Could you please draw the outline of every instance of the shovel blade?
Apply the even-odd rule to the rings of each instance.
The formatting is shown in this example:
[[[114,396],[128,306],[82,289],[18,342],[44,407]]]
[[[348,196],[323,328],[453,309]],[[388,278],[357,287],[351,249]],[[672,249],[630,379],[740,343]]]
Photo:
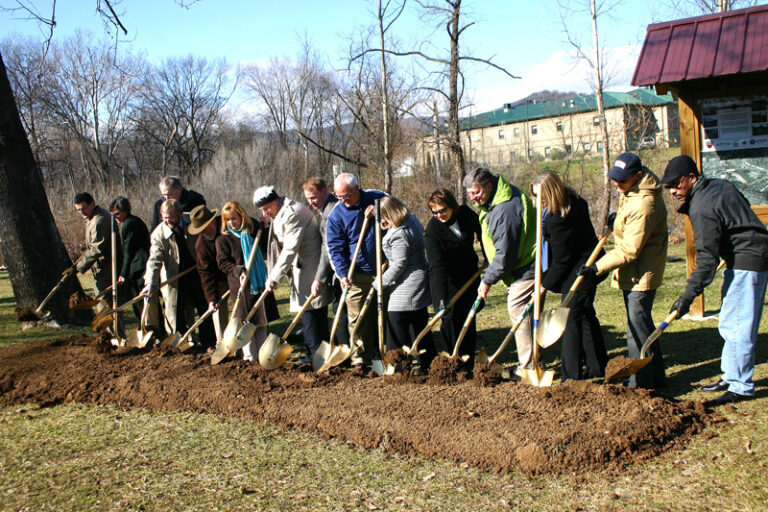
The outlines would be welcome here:
[[[153,332],[152,331],[148,331],[144,333],[143,334],[137,346],[139,348],[143,348],[152,340],[153,336]]]
[[[238,332],[235,341],[235,343],[232,348],[235,350],[245,347],[252,339],[257,329],[257,326],[249,322],[248,321]]]
[[[293,347],[274,334],[270,334],[259,349],[258,358],[260,365],[267,370],[273,370],[282,366],[293,351]]]
[[[143,336],[143,334],[140,329],[136,329],[136,330],[127,336],[125,344],[126,347],[135,348],[139,347]]]
[[[72,310],[85,310],[90,309],[95,306],[99,304],[100,301],[97,299],[87,299],[71,307]]]
[[[653,355],[638,360],[634,360],[626,365],[618,371],[612,374],[606,376],[605,380],[608,382],[623,379],[635,374],[652,361]]]
[[[175,346],[181,340],[182,336],[178,333],[173,333],[165,338],[158,346],[163,347]]]
[[[230,351],[223,342],[219,342],[217,345],[215,350],[211,356],[211,365],[216,365],[227,357],[230,353]]]
[[[552,345],[558,341],[564,332],[570,311],[570,308],[562,307],[557,307],[543,312],[542,317],[539,322],[537,337],[538,343],[540,347],[546,348]]]
[[[554,376],[554,372],[550,370],[545,371],[540,368],[536,368],[532,369],[523,369],[521,376],[521,383],[537,387],[550,387],[552,384]]]
[[[316,350],[313,356],[312,363],[313,370],[317,372],[328,368],[324,368],[332,352],[333,348],[329,342],[323,341],[320,345]]]
[[[227,353],[235,349],[237,341],[238,332],[240,331],[242,324],[240,320],[235,318],[231,318],[222,336],[221,344],[227,349]],[[218,351],[218,344],[217,349]]]
[[[107,314],[95,320],[94,321],[91,326],[93,332],[99,332],[112,325],[113,321],[113,317],[112,314]]]

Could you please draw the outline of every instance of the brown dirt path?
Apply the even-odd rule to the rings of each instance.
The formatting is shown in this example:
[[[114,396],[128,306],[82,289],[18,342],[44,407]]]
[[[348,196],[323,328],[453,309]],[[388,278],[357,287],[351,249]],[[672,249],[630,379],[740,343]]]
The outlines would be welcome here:
[[[451,385],[427,384],[423,378],[353,376],[351,372],[335,368],[330,376],[290,367],[267,373],[256,364],[230,360],[212,367],[205,355],[178,354],[174,351],[154,349],[145,352],[121,349],[107,353],[97,350],[97,340],[82,335],[53,341],[16,345],[0,349],[0,404],[35,402],[46,404],[75,401],[164,410],[179,410],[224,414],[252,418],[352,442],[363,447],[451,459],[496,472],[521,471],[528,474],[577,472],[618,468],[678,447],[715,418],[699,404],[669,400],[615,386],[579,382],[540,389],[510,382],[484,387],[471,380]]]

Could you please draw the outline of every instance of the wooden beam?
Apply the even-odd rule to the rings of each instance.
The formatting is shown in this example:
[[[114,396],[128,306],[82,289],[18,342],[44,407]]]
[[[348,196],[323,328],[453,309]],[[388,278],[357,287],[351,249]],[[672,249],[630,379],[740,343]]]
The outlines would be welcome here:
[[[696,96],[687,94],[680,94],[678,98],[681,142],[681,154],[690,156],[696,163],[697,167],[701,170],[701,131],[700,124],[696,109]],[[685,215],[686,265],[688,278],[696,268],[696,251],[694,245],[693,230],[689,218]],[[692,302],[688,315],[695,318],[702,318],[704,314],[704,295],[703,293]]]
[[[768,225],[768,205],[756,205],[751,207],[760,220],[764,224]]]

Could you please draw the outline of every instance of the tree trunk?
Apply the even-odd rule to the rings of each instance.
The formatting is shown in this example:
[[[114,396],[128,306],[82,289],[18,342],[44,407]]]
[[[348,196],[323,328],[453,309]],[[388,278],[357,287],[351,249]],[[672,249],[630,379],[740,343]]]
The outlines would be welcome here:
[[[380,46],[382,50],[380,54],[381,78],[382,98],[383,146],[384,168],[384,178],[385,188],[384,192],[391,195],[393,186],[392,167],[390,149],[389,120],[388,81],[386,59],[386,55],[384,51],[385,37],[383,22],[384,13],[382,9],[382,2],[379,0],[378,5],[378,24],[380,39]]]
[[[72,264],[54,221],[41,179],[15,103],[4,63],[0,53],[0,248],[9,271],[13,291],[18,305],[36,308],[59,280],[63,271]],[[70,278],[49,304],[47,308],[59,322],[69,319],[68,297],[72,292],[81,289],[78,280]]]
[[[599,51],[596,4],[595,0],[590,0],[591,17],[592,25],[594,52],[594,56],[595,90],[599,115],[601,136],[603,143],[603,149],[602,156],[604,172],[604,204],[600,216],[599,232],[603,233],[607,217],[610,211],[612,187],[608,174],[610,167],[609,142],[603,99],[603,87],[601,69],[601,57]]]
[[[453,5],[453,12],[450,24],[449,34],[451,38],[450,49],[451,53],[449,75],[449,114],[450,148],[453,158],[455,178],[455,187],[456,197],[460,203],[466,203],[466,196],[462,183],[465,169],[465,161],[460,139],[458,112],[459,103],[458,90],[459,58],[459,45],[460,29],[459,22],[461,1],[457,0]]]

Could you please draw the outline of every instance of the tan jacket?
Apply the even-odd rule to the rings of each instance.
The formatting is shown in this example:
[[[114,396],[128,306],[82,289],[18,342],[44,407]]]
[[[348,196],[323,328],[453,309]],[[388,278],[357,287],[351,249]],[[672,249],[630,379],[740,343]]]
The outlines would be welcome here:
[[[163,222],[154,229],[150,236],[150,250],[143,281],[155,286],[179,273],[180,258],[178,245],[173,235],[173,231]],[[164,286],[161,290],[165,309],[164,314],[168,325],[175,326],[177,313],[179,280]],[[195,258],[196,252],[194,246],[197,237],[187,234],[188,224],[183,229],[190,254]],[[193,271],[193,275],[197,276]]]
[[[86,220],[85,235],[86,251],[78,263],[77,268],[78,272],[83,273],[90,268],[97,280],[103,272],[105,275],[111,275],[111,216],[103,207],[96,206],[90,218]]]
[[[611,287],[629,291],[649,291],[657,289],[661,284],[665,267],[668,242],[667,211],[662,196],[662,189],[658,178],[648,169],[644,167],[645,175],[626,193],[620,194],[619,203],[614,226],[615,249],[605,254],[596,264],[599,275],[614,269],[611,281]]]
[[[275,219],[270,224],[270,239],[278,244],[275,250],[270,250],[268,279],[278,282],[284,276],[288,276],[291,284],[290,293],[290,311],[295,312],[299,311],[310,294],[311,285],[314,280],[320,259],[322,247],[322,240],[317,219],[308,208],[292,199],[285,197]],[[316,309],[331,303],[331,286],[325,286],[319,297],[312,301],[309,309]],[[279,256],[274,255],[279,250]]]

